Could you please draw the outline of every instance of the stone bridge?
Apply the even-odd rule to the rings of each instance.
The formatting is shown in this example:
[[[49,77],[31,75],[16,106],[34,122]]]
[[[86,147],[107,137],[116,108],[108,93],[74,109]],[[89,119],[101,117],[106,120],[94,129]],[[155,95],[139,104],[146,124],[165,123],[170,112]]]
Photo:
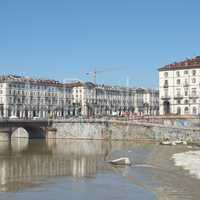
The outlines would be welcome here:
[[[22,128],[28,133],[28,137],[32,139],[33,138],[44,138],[49,137],[47,138],[55,137],[56,131],[56,129],[51,127],[52,125],[52,121],[46,120],[33,120],[15,119],[4,119],[0,120],[0,141],[8,141],[10,140],[12,135],[18,128]]]

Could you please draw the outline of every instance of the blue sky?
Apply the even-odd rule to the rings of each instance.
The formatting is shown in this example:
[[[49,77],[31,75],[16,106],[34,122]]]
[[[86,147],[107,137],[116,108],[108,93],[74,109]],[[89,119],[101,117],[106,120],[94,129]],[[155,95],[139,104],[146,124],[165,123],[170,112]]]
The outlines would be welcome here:
[[[198,0],[104,0],[14,0],[0,0],[0,74],[7,74],[12,73],[23,75],[37,77],[51,78],[60,80],[76,78],[86,80],[91,80],[90,76],[85,75],[86,72],[91,71],[95,68],[98,70],[104,70],[104,73],[98,74],[97,79],[98,83],[125,85],[128,81],[130,85],[149,87],[158,87],[158,74],[157,69],[163,65],[190,57],[200,55],[200,1]]]

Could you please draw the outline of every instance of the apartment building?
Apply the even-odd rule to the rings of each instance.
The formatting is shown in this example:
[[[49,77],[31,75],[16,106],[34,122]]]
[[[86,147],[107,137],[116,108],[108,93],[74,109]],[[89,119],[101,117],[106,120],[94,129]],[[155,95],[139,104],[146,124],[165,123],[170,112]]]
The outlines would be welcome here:
[[[69,115],[75,115],[77,111],[73,105],[72,96],[72,88],[67,85],[61,83],[57,81],[51,80],[33,79],[31,78],[12,75],[6,76],[0,76],[0,116],[5,118],[13,116],[20,118],[31,118],[35,117],[44,118],[64,118]]]
[[[9,118],[13,116],[20,118],[32,118],[36,117],[41,118],[65,119],[71,116],[119,116],[142,115],[158,115],[158,91],[141,88],[137,88],[102,85],[96,85],[90,82],[85,82],[63,83],[53,80],[33,79],[28,77],[24,77],[13,75],[6,76],[0,76],[0,118]]]
[[[108,115],[116,116],[129,115],[157,115],[159,110],[159,97],[158,90],[154,90],[139,88],[133,88],[116,86],[100,85],[96,85],[90,82],[84,83],[77,83],[73,88],[73,95],[74,103],[80,105],[81,109],[81,114],[85,116],[89,116],[93,115],[97,116]]]
[[[200,112],[200,55],[191,59],[187,59],[183,61],[167,65],[159,69],[159,85],[160,97],[159,101],[160,107],[160,115],[172,114],[183,115],[198,115]]]

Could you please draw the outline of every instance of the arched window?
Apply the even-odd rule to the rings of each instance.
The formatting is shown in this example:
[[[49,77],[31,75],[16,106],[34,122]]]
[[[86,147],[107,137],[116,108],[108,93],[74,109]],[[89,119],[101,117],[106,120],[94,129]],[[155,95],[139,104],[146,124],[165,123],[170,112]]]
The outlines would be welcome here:
[[[186,99],[184,102],[184,104],[188,104],[190,102]]]
[[[196,79],[194,78],[192,78],[192,83],[196,83]]]
[[[179,106],[177,109],[177,114],[180,115],[181,113],[181,108]]]
[[[197,108],[195,107],[193,107],[193,114],[196,115],[197,113]]]
[[[184,112],[186,114],[188,114],[189,110],[189,108],[187,107],[185,107]]]
[[[181,81],[182,80],[178,79],[176,81],[177,85],[180,85]]]

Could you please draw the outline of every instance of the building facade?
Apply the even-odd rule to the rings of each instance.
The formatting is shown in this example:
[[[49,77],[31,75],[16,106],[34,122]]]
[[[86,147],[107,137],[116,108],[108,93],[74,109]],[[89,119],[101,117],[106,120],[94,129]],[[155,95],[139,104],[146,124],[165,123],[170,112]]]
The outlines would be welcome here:
[[[183,115],[198,115],[200,112],[200,56],[194,58],[185,60],[180,62],[177,62],[173,64],[167,65],[159,69],[159,85],[160,97],[159,101],[160,107],[160,115],[172,114]]]
[[[35,117],[44,118],[64,118],[69,115],[76,115],[76,109],[73,105],[72,96],[72,88],[67,85],[61,83],[57,81],[51,80],[38,80],[30,78],[11,75],[7,76],[0,76],[0,117],[6,118],[8,117],[15,116],[19,118],[31,118]]]
[[[26,77],[23,77],[12,75],[0,76],[0,118],[9,118],[14,117],[27,119],[36,118],[46,119],[50,118],[55,119],[64,119],[73,116],[80,116],[80,115],[89,117],[92,116],[117,116],[148,115],[157,115],[159,107],[158,106],[158,91],[149,89],[102,85],[96,85],[90,82],[63,83],[53,80],[34,79]]]
[[[84,116],[102,116],[106,115],[117,116],[144,115],[159,115],[159,97],[158,90],[154,90],[139,88],[133,88],[116,86],[100,85],[96,85],[92,83],[88,82],[89,83],[78,83],[73,89],[73,95],[74,103],[80,105],[81,109],[81,114]]]

